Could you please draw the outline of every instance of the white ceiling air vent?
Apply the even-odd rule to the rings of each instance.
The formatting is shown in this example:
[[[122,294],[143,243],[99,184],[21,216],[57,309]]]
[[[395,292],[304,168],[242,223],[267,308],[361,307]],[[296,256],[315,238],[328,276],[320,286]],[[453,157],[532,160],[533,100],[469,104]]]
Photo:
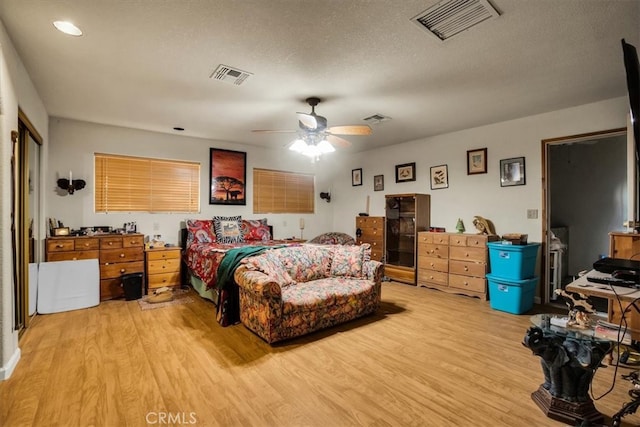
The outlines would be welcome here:
[[[490,19],[498,17],[500,15],[487,0],[444,0],[419,14],[411,19],[419,27],[443,41],[484,21]]]
[[[386,116],[379,114],[374,114],[374,115],[364,118],[363,121],[370,125],[373,124],[377,124],[391,120],[391,117]]]
[[[215,71],[211,74],[210,78],[221,81],[237,85],[241,85],[252,73],[247,72],[221,64],[220,64]]]

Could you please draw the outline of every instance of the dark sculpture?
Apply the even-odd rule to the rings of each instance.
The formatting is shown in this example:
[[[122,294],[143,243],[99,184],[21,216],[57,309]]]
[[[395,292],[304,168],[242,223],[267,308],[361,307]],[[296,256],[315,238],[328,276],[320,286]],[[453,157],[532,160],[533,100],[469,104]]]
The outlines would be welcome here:
[[[611,343],[604,341],[593,341],[576,339],[554,335],[546,336],[540,327],[530,327],[527,332],[522,344],[531,350],[535,355],[540,357],[545,380],[541,386],[553,396],[571,402],[587,402],[591,400],[589,396],[589,387],[594,374],[604,356],[610,349]]]

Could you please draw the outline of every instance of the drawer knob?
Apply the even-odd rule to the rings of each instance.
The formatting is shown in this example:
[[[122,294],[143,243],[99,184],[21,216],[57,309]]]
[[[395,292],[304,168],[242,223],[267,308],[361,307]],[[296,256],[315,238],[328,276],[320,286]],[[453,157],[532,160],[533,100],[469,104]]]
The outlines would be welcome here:
[[[124,258],[125,256],[124,252],[123,254],[122,252],[119,256],[120,258]]]
[[[163,269],[167,267],[163,265],[162,267]]]
[[[72,260],[77,260],[77,257],[73,257],[75,258],[72,258]]]
[[[434,267],[434,263],[432,262],[431,261],[430,266]]]
[[[125,270],[124,268],[120,270],[121,273],[125,273],[126,272],[126,268]]]
[[[56,247],[58,248],[62,248],[65,246],[61,244],[57,244]]]
[[[467,253],[465,253],[465,257],[469,257],[469,254]]]
[[[113,242],[108,242],[108,245],[113,245]]]
[[[468,271],[468,267],[466,266],[464,266],[464,270],[467,271]]]

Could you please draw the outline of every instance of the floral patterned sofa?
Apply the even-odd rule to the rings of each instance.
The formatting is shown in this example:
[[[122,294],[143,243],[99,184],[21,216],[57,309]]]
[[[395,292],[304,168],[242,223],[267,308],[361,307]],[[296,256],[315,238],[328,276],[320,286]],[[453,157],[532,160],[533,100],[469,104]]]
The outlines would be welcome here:
[[[258,255],[244,259],[233,275],[239,287],[240,320],[249,329],[269,343],[300,336],[375,312],[379,306],[381,295],[382,263],[370,260],[370,245],[364,244],[359,246],[328,245],[324,246],[310,245],[272,249]]]

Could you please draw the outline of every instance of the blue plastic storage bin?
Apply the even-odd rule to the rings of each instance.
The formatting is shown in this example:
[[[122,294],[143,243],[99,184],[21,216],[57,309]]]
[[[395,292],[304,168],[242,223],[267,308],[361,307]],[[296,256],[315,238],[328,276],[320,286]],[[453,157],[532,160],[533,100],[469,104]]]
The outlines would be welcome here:
[[[533,306],[535,290],[538,282],[538,277],[522,280],[509,280],[497,277],[493,274],[486,274],[489,285],[489,295],[490,305],[492,309],[503,311],[514,314],[521,314],[530,310]]]
[[[489,251],[490,271],[492,275],[505,279],[512,280],[519,280],[528,279],[534,277],[539,243],[530,243],[526,245],[517,245],[505,244],[498,242],[491,242],[487,244]]]

